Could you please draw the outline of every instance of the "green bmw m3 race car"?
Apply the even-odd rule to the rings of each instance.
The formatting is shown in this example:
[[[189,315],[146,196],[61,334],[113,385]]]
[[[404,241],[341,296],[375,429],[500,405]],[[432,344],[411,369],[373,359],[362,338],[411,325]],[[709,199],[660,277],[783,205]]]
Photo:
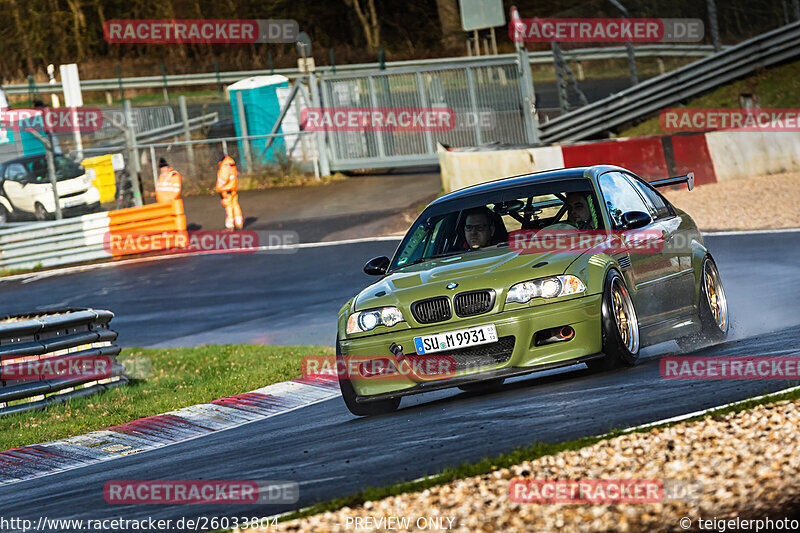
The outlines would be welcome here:
[[[364,272],[382,277],[346,303],[339,312],[336,352],[340,388],[347,407],[356,416],[374,415],[396,410],[402,396],[450,387],[478,390],[496,387],[509,377],[579,363],[599,372],[620,365],[635,365],[642,347],[674,339],[683,347],[724,339],[729,327],[728,309],[718,270],[692,218],[669,203],[654,187],[694,182],[693,173],[649,183],[624,168],[604,165],[542,172],[488,182],[443,195],[425,208],[403,239],[392,258],[377,257],[365,264]]]

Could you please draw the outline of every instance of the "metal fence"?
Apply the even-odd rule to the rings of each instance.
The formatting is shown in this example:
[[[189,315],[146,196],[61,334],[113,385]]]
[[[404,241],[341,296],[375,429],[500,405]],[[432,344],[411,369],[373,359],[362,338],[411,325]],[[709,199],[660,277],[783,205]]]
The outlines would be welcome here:
[[[127,383],[123,366],[115,360],[120,351],[120,347],[114,343],[118,334],[110,328],[109,324],[114,315],[110,311],[85,309],[68,309],[52,312],[13,316],[0,319],[0,416],[45,407],[51,404],[91,394]],[[8,375],[19,376],[12,368],[23,363],[28,368],[50,368],[69,367],[68,361],[92,357],[103,358],[110,366],[109,376],[104,378],[73,376],[61,379],[44,373],[37,379],[8,379]]]
[[[81,91],[117,91],[121,89],[168,88],[197,86],[232,83],[253,76],[279,74],[293,79],[305,75],[294,68],[279,68],[242,71],[216,72],[135,77],[81,80]],[[467,63],[476,59],[468,57],[451,57],[449,58],[394,61],[383,64],[377,63],[365,63],[331,66],[320,65],[316,67],[319,74],[326,75],[337,73],[362,72],[386,68],[426,67],[447,64],[456,64]],[[641,44],[634,47],[636,57],[703,57],[715,53],[712,45],[652,44]],[[606,46],[565,50],[565,55],[569,60],[580,61],[623,59],[627,57],[625,48],[621,46]],[[63,91],[61,82],[37,84],[10,84],[2,86],[3,90],[10,95],[28,94],[32,90],[43,94]],[[554,62],[551,51],[528,52],[530,64],[548,64]],[[503,59],[513,58],[515,54],[501,54],[493,57]]]
[[[455,113],[455,127],[447,130],[427,129],[423,131],[327,131],[331,170],[347,170],[363,168],[386,168],[408,165],[436,164],[436,143],[464,147],[493,143],[522,144],[534,142],[535,134],[525,113],[530,113],[531,87],[526,90],[529,68],[520,54],[507,57],[475,58],[467,63],[407,67],[365,72],[339,74],[320,77],[321,104],[327,109],[344,108],[411,108],[452,109]]]

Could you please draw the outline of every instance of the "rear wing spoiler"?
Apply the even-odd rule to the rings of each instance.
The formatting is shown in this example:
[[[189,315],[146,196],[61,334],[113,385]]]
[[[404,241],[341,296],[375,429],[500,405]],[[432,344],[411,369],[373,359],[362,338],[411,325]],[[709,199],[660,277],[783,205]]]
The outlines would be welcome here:
[[[649,182],[651,186],[656,187],[660,187],[674,185],[682,183],[687,183],[688,187],[690,191],[694,188],[695,177],[693,172],[690,172],[683,176],[672,177],[653,181]]]

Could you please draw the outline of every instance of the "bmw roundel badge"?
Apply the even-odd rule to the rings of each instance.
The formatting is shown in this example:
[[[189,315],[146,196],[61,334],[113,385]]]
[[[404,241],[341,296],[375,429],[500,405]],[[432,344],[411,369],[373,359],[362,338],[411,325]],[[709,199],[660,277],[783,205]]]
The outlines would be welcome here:
[[[454,282],[452,282],[447,285],[446,284],[446,288],[451,290],[456,288],[457,286],[458,288],[458,283]]]

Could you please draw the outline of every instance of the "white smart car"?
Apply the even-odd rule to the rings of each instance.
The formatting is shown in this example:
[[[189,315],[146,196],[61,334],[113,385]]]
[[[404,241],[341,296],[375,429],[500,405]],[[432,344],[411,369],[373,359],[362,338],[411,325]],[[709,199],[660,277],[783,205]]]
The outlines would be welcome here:
[[[53,217],[56,210],[52,186],[49,178],[45,154],[16,158],[0,164],[0,224],[11,218],[28,218],[32,216],[38,220],[46,220]],[[57,181],[57,190],[63,216],[68,216],[101,210],[99,190],[92,184],[91,177],[85,173],[84,168],[63,155],[57,154],[54,157]]]

